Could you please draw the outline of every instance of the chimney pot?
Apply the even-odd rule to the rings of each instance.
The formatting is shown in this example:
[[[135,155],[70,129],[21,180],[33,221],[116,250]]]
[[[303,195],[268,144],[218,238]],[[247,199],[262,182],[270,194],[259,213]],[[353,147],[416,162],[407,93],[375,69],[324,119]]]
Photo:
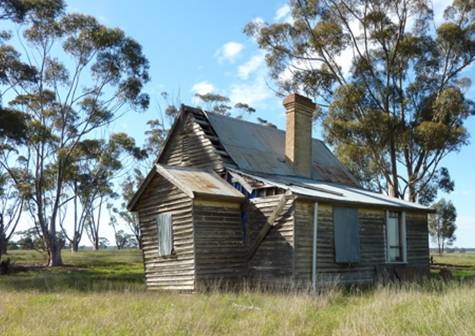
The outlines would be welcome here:
[[[308,98],[294,93],[288,96],[283,100],[283,104],[286,109],[286,115],[287,119],[286,123],[285,148],[285,155],[288,161],[292,164],[296,174],[303,177],[311,178],[312,166],[312,118],[316,105]]]

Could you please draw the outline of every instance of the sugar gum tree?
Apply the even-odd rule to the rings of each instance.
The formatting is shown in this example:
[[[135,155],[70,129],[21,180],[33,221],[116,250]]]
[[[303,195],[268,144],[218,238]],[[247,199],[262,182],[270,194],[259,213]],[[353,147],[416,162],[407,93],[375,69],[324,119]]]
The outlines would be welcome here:
[[[96,131],[105,127],[129,109],[141,110],[147,107],[149,102],[148,96],[142,92],[143,86],[148,80],[148,63],[139,44],[118,28],[109,28],[99,23],[94,17],[78,14],[67,14],[62,0],[45,0],[25,15],[25,23],[19,26],[19,45],[24,45],[22,58],[25,63],[36,72],[34,81],[27,82],[12,76],[4,79],[13,93],[8,105],[27,116],[27,132],[26,145],[19,150],[15,158],[10,157],[0,160],[2,166],[8,173],[25,199],[27,208],[43,241],[44,247],[48,254],[48,266],[62,265],[60,246],[58,235],[61,205],[64,200],[71,169],[78,161],[78,148],[94,137]]]
[[[271,24],[252,22],[245,27],[245,32],[256,40],[260,47],[266,51],[266,59],[272,75],[282,91],[301,91],[314,98],[320,104],[316,114],[323,119],[325,139],[333,145],[339,157],[367,187],[384,191],[393,196],[429,204],[435,197],[439,188],[450,192],[454,186],[447,169],[439,164],[448,153],[458,150],[467,143],[469,135],[464,126],[465,119],[473,113],[473,104],[465,94],[471,82],[462,72],[474,61],[475,53],[475,3],[469,0],[456,0],[445,10],[442,22],[435,22],[431,2],[422,0],[359,0],[355,1],[337,0],[295,0],[290,2],[291,18],[285,22]]]

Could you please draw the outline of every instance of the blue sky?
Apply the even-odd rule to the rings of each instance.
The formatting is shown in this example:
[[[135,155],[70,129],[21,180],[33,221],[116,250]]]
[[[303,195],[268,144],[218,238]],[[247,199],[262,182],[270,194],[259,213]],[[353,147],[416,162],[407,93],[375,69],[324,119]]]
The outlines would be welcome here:
[[[285,119],[281,103],[272,90],[272,83],[267,74],[262,53],[253,41],[242,32],[244,25],[257,17],[269,22],[287,19],[286,0],[251,1],[247,0],[233,1],[212,0],[166,1],[155,1],[99,0],[95,1],[73,0],[68,2],[70,11],[78,11],[94,15],[106,25],[119,27],[142,44],[151,66],[150,72],[152,79],[147,88],[153,99],[150,110],[142,114],[130,113],[114,125],[114,130],[128,131],[141,142],[146,120],[157,117],[161,91],[166,91],[178,100],[188,104],[194,104],[192,97],[195,92],[203,93],[209,90],[227,95],[235,101],[247,102],[257,109],[256,116],[267,119],[283,129]],[[470,145],[465,147],[458,153],[451,153],[442,164],[449,168],[457,189],[449,195],[443,195],[455,202],[458,212],[458,225],[456,246],[475,247],[475,158],[475,145],[473,139]],[[434,4],[436,17],[440,17],[442,10],[447,4],[448,0],[436,0]],[[468,130],[475,136],[475,118],[470,118],[467,123]],[[470,92],[473,100],[475,90],[471,88]],[[318,128],[315,136],[320,137]]]
[[[150,62],[150,72],[152,79],[146,90],[152,97],[151,107],[147,112],[139,114],[130,112],[111,126],[110,131],[127,131],[141,143],[147,120],[158,117],[161,91],[168,91],[177,101],[193,105],[193,94],[211,91],[229,96],[235,102],[239,101],[248,103],[257,109],[257,114],[249,119],[253,120],[258,116],[274,123],[281,129],[285,125],[282,104],[272,91],[272,83],[267,74],[262,52],[258,49],[255,43],[242,32],[244,25],[250,21],[259,18],[269,22],[287,19],[286,0],[249,1],[197,0],[182,1],[108,0],[87,1],[83,0],[67,0],[69,11],[94,15],[104,24],[121,28],[141,44]],[[450,154],[442,164],[449,168],[456,185],[456,190],[446,197],[454,201],[459,214],[456,246],[475,247],[475,180],[473,172],[475,168],[475,144],[470,144],[457,153]],[[448,0],[435,0],[436,17],[441,15],[441,9],[447,5]],[[475,118],[471,118],[467,123],[468,130],[475,135]],[[473,100],[475,90],[471,88],[470,93]],[[315,137],[320,137],[318,127],[315,132]],[[472,69],[471,78],[475,77]]]

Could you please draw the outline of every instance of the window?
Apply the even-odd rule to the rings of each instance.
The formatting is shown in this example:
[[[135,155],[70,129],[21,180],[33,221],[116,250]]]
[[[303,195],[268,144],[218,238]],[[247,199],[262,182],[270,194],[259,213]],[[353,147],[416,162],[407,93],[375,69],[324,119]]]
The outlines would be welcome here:
[[[173,248],[173,243],[172,220],[172,215],[168,213],[158,214],[157,220],[158,240],[158,253],[160,257],[169,256],[172,254]]]
[[[333,210],[334,230],[335,252],[335,259],[336,263],[356,263],[360,261],[360,240],[359,231],[358,210],[353,208],[343,208],[335,207]]]
[[[388,262],[406,262],[406,240],[405,219],[405,215],[404,213],[388,211],[387,213],[386,228],[386,248],[387,252],[386,254]]]

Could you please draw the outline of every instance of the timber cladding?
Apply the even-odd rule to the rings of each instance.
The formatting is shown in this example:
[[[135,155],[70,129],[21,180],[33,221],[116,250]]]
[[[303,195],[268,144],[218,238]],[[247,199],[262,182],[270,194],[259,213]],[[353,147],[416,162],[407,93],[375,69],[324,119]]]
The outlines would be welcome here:
[[[284,202],[271,227],[250,260],[247,259],[250,248],[271,215],[285,195],[281,194],[247,200],[247,207],[243,208],[238,200],[230,201],[206,199],[192,199],[156,173],[144,192],[137,205],[142,234],[146,281],[149,289],[194,290],[222,284],[234,284],[248,277],[269,285],[281,283],[290,280],[297,285],[309,285],[312,274],[314,203],[307,200],[289,198]],[[318,209],[317,256],[317,279],[320,283],[333,282],[353,283],[374,281],[379,267],[387,267],[385,256],[385,234],[386,210],[358,208],[360,260],[354,263],[336,263],[334,228],[334,204],[319,203]],[[427,220],[426,213],[406,212],[407,267],[427,268],[429,259]],[[159,257],[158,242],[157,216],[164,213],[172,214],[173,252],[171,256]],[[241,211],[245,208],[247,216],[245,221]]]
[[[361,257],[359,262],[352,264],[336,263],[335,248],[333,205],[323,203],[318,205],[317,257],[317,279],[321,282],[341,282],[345,283],[368,282],[375,281],[377,267],[386,267],[385,250],[385,233],[386,211],[382,209],[372,209],[358,208],[358,215]],[[295,243],[294,272],[295,280],[303,283],[311,280],[313,244],[313,227],[314,203],[302,200],[297,200],[295,206]],[[406,214],[407,250],[407,263],[402,267],[417,267],[422,268],[427,267],[429,259],[427,217],[425,213],[410,212]]]
[[[191,115],[187,113],[177,122],[175,135],[168,142],[159,160],[160,163],[172,166],[191,166],[195,168],[212,168],[217,171],[223,171],[223,162],[221,157],[217,154],[214,146],[199,124],[194,121]]]
[[[241,220],[241,211],[239,202],[206,201],[196,200],[193,206],[195,252],[196,288],[232,285],[240,282],[247,272],[247,263],[246,258],[247,248],[245,243],[243,226]]]
[[[427,215],[413,212],[409,212],[406,216],[407,238],[407,253],[408,263],[415,266],[429,268],[429,261],[430,257],[429,252]]]
[[[192,200],[169,182],[157,174],[152,180],[137,204],[141,231],[143,238],[143,253],[145,268],[145,277],[148,288],[153,289],[194,290],[195,278],[194,267],[195,263],[193,235],[192,206]],[[173,239],[173,251],[171,256],[159,257],[158,244],[157,216],[162,213],[170,213],[172,217]]]
[[[255,254],[249,262],[249,276],[255,279],[268,281],[279,280],[292,277],[293,269],[294,233],[293,200],[289,199],[275,220],[272,227],[258,248]],[[250,200],[248,218],[248,230],[249,234],[248,239],[250,245],[254,242],[261,228],[265,225],[266,221],[279,202],[282,195],[255,198]]]

